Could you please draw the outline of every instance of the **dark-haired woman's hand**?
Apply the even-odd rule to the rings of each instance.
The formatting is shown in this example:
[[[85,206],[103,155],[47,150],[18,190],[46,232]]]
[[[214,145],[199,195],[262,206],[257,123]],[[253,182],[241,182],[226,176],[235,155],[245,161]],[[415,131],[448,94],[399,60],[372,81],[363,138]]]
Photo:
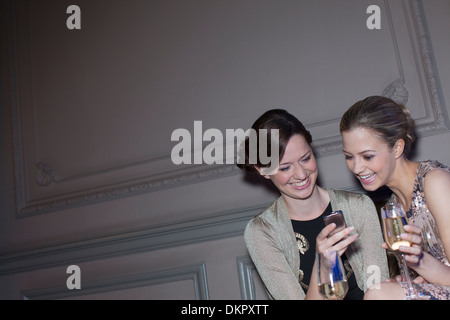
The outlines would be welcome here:
[[[320,254],[331,250],[336,251],[341,255],[345,252],[349,245],[357,239],[358,235],[356,234],[350,235],[354,231],[354,227],[348,227],[337,233],[331,236],[330,237],[330,233],[336,228],[336,224],[332,223],[323,228],[322,230],[318,235],[316,239],[316,252]]]

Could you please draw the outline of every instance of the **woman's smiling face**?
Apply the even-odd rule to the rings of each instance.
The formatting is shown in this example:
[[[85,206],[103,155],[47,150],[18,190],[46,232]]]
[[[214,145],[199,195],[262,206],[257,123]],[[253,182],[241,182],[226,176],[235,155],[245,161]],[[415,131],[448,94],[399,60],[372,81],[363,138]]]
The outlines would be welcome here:
[[[306,199],[310,197],[316,185],[317,175],[318,177],[317,164],[313,152],[310,146],[302,135],[296,134],[291,137],[288,142],[276,173],[272,175],[265,175],[266,179],[271,179],[274,184],[284,196],[296,199]]]
[[[348,168],[350,169],[360,181],[365,190],[372,191],[376,190],[382,186],[388,184],[395,167],[396,158],[393,150],[387,143],[382,140],[372,131],[361,127],[358,127],[350,131],[346,131],[342,132],[343,150]]]

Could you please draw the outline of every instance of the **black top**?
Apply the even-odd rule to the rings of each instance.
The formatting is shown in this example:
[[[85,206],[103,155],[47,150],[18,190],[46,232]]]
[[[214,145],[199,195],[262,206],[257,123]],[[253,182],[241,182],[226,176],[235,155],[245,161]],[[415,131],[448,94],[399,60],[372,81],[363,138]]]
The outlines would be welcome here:
[[[332,213],[331,203],[330,202],[321,216],[309,221],[303,221],[291,220],[296,238],[300,256],[299,281],[305,293],[306,293],[309,285],[312,270],[315,260],[316,237],[325,226],[323,219],[324,216]],[[358,287],[354,273],[345,253],[341,257],[346,272],[349,289],[347,294],[344,300],[363,300],[364,292]]]

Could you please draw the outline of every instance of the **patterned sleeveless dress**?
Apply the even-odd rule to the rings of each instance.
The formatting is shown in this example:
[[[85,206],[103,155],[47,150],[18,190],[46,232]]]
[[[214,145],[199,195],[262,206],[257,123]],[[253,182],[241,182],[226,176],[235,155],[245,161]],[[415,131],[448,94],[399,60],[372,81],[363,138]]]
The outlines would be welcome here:
[[[407,215],[408,223],[416,225],[422,229],[423,251],[428,253],[449,267],[450,265],[445,253],[443,245],[441,241],[439,232],[434,218],[428,209],[426,202],[424,191],[424,181],[427,173],[433,170],[442,170],[450,172],[450,168],[436,161],[429,160],[420,163],[418,167],[413,193],[412,203]],[[432,300],[450,300],[450,287],[433,284],[413,284],[418,290],[431,297]],[[407,285],[404,283],[400,283],[405,290],[407,293]]]

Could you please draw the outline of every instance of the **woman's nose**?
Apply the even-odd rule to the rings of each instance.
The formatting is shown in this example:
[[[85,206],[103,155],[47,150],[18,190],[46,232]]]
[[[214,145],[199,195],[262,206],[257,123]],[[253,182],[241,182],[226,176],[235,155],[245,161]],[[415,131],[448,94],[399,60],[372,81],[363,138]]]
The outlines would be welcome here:
[[[294,166],[295,170],[294,171],[294,178],[298,180],[303,180],[307,177],[307,173],[305,169],[299,164],[298,164]]]
[[[353,169],[353,173],[358,174],[362,174],[365,169],[364,165],[363,165],[362,161],[357,158],[355,158],[354,163]]]

